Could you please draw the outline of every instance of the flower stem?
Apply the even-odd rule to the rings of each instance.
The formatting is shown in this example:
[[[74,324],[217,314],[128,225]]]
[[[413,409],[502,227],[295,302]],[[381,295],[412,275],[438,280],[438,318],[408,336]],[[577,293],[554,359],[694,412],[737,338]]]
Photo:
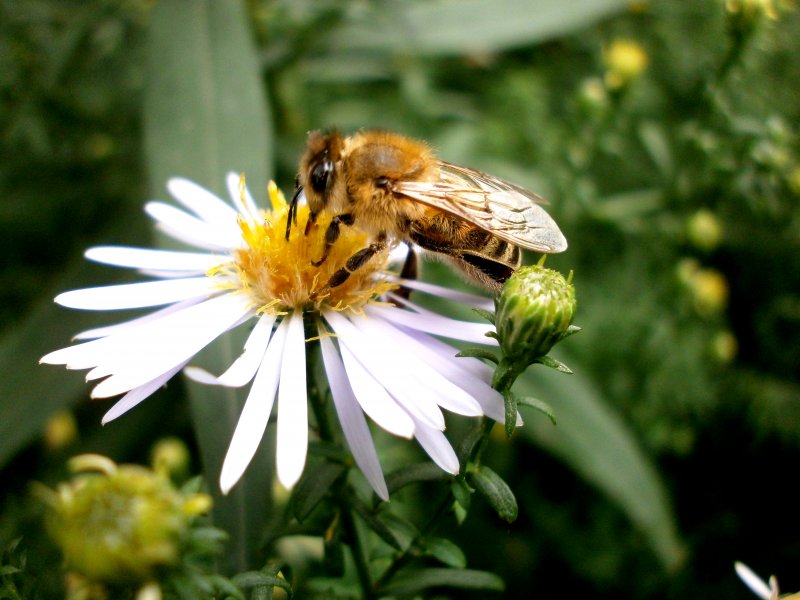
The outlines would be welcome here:
[[[348,499],[355,493],[347,482],[346,472],[335,484],[334,497],[338,499],[342,527],[350,546],[362,592],[362,597],[366,600],[372,600],[376,597],[366,551],[362,537],[359,533]],[[315,379],[315,372],[314,368],[320,354],[320,346],[318,341],[309,344],[307,358],[307,380],[308,397],[317,422],[318,429],[321,440],[333,444],[339,443],[325,402]],[[306,321],[306,338],[313,337],[316,325]]]
[[[417,534],[408,545],[406,549],[398,554],[394,560],[378,579],[375,584],[375,589],[379,590],[392,579],[396,573],[400,571],[406,564],[416,556],[419,541],[425,538],[441,521],[441,519],[452,504],[453,500],[452,494],[449,490],[442,498],[433,515],[426,525],[419,530]]]

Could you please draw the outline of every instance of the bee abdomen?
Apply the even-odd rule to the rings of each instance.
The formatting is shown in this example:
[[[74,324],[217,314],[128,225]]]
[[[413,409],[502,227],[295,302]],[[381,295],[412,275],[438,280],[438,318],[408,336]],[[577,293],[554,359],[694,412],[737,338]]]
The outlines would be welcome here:
[[[516,246],[498,237],[487,234],[487,238],[482,246],[475,246],[472,248],[480,253],[484,257],[518,268],[521,263],[521,256],[520,249]]]

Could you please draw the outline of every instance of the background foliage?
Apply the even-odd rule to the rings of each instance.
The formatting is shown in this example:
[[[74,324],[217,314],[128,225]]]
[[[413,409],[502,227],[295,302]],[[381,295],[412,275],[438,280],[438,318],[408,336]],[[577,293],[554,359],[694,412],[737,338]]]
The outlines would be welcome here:
[[[487,458],[517,494],[521,517],[508,526],[477,501],[464,525],[449,532],[465,551],[468,565],[503,575],[510,598],[534,590],[543,597],[586,594],[598,598],[749,597],[732,573],[733,560],[744,560],[760,573],[778,573],[784,590],[800,589],[797,509],[790,485],[800,446],[800,260],[800,164],[797,130],[800,114],[799,14],[788,6],[748,21],[742,3],[689,0],[635,3],[607,0],[553,1],[251,1],[221,16],[205,1],[169,13],[170,1],[0,1],[0,342],[1,545],[23,536],[4,565],[25,549],[27,572],[40,575],[59,562],[29,499],[28,482],[62,478],[64,457],[90,449],[124,461],[146,461],[151,442],[172,433],[195,445],[183,389],[176,383],[118,422],[101,429],[98,418],[107,407],[88,402],[82,376],[36,365],[39,357],[97,318],[56,309],[50,302],[56,291],[109,281],[119,274],[82,264],[82,250],[93,243],[143,243],[151,234],[140,207],[147,196],[162,196],[163,177],[178,170],[218,189],[225,169],[244,170],[257,191],[271,175],[288,192],[307,130],[323,127],[392,129],[429,140],[445,159],[503,176],[543,194],[571,244],[568,253],[548,259],[548,266],[575,271],[582,334],[565,343],[562,358],[578,373],[571,379],[535,372],[518,386],[550,401],[560,421],[557,427],[533,412],[511,442],[496,439]],[[77,418],[78,437],[61,444],[50,417],[67,409]],[[213,96],[218,105],[233,107],[224,119],[203,115],[195,99]],[[388,462],[400,466],[408,457],[386,440]],[[449,279],[447,271],[432,265],[425,276]],[[53,573],[39,584],[50,591],[60,584]],[[193,159],[200,151],[220,159],[210,163]],[[402,499],[420,509],[421,495]],[[193,140],[217,144],[197,150]]]

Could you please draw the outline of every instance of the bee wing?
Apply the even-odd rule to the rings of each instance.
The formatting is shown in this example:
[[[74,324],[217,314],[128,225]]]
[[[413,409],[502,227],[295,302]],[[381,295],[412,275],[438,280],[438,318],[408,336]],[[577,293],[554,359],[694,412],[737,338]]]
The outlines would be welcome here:
[[[539,204],[547,202],[538,195],[495,177],[464,167],[439,161],[440,177],[435,182],[402,181],[395,184],[394,192],[456,216],[485,230],[515,245],[540,252],[551,253],[564,251],[567,247],[567,242],[555,221]]]

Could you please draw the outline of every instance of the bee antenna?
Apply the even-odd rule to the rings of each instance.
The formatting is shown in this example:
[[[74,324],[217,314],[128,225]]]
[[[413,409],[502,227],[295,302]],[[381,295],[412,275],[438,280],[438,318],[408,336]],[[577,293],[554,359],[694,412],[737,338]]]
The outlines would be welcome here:
[[[287,219],[285,238],[288,242],[290,234],[292,223],[297,224],[297,207],[300,195],[303,189],[302,186],[298,185],[292,198],[289,205]]]

